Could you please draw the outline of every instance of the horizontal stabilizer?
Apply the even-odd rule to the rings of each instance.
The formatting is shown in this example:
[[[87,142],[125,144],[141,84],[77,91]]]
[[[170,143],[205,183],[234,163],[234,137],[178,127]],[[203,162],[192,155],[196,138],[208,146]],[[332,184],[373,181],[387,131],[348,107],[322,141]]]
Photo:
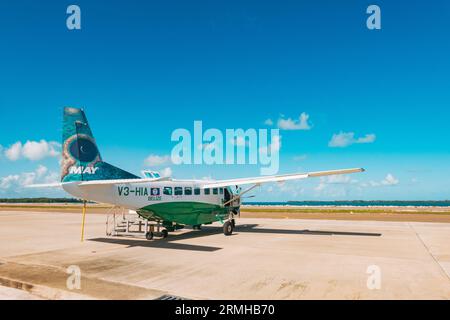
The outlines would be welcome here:
[[[145,183],[159,181],[164,181],[169,179],[167,178],[140,178],[136,179],[123,179],[103,180],[94,180],[81,182],[77,185],[81,187],[86,186],[109,185],[121,184],[136,183]]]
[[[26,185],[25,188],[60,188],[62,187],[62,183],[56,182],[58,183],[42,184],[36,184]]]

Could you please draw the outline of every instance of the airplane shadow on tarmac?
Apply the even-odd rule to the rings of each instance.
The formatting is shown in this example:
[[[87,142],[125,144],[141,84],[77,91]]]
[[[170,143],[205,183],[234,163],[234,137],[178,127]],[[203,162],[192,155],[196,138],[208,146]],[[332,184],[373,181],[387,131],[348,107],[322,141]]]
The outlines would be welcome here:
[[[267,228],[262,229],[254,228],[258,226],[257,224],[247,224],[241,226],[237,225],[235,230],[239,232],[239,231],[243,232],[260,233],[283,234],[288,234],[311,235],[326,235],[333,236],[331,235],[350,236],[371,236],[378,237],[383,234],[377,233],[372,233],[350,232],[328,231],[322,230],[318,231],[312,230],[300,230],[278,229],[265,229]]]
[[[97,238],[89,239],[89,241],[93,241],[106,243],[126,245],[129,247],[148,247],[181,250],[212,252],[223,249],[219,247],[185,244],[173,242],[180,240],[190,239],[222,233],[222,226],[203,226],[201,230],[182,233],[183,234],[170,233],[168,238],[151,240],[123,238],[118,237],[112,238]],[[307,235],[332,236],[360,236],[379,237],[383,234],[377,233],[347,232],[318,230],[301,230],[257,228],[259,224],[245,224],[243,225],[236,225],[235,234],[240,232],[244,233],[279,234]]]

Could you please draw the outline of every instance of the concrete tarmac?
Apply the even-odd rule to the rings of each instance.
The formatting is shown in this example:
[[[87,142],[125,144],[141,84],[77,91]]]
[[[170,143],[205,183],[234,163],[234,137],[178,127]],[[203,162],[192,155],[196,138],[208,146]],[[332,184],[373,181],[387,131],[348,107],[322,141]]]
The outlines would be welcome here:
[[[220,223],[204,227],[200,232],[187,229],[168,234],[169,238],[151,240],[105,236],[105,214],[87,214],[85,242],[80,243],[80,228],[81,216],[72,213],[3,211],[0,215],[0,286],[0,299],[11,297],[57,299],[155,299],[167,294],[192,299],[450,299],[450,223],[316,220],[247,218],[238,220],[233,236],[224,237]],[[81,276],[78,290],[77,273],[79,269]],[[22,295],[9,288],[21,288]]]

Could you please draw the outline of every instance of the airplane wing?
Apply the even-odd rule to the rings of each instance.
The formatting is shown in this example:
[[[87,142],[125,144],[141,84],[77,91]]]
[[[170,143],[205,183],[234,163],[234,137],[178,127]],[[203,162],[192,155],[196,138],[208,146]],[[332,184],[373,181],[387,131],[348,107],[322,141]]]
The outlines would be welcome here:
[[[199,180],[195,182],[201,183],[201,188],[214,188],[238,185],[245,185],[250,184],[259,185],[263,183],[276,182],[283,182],[285,181],[303,179],[313,177],[318,177],[332,175],[356,173],[366,171],[362,168],[355,168],[351,169],[345,169],[337,170],[302,173],[287,174],[283,175],[264,176],[223,180],[209,181]],[[46,184],[28,185],[27,188],[45,188],[62,187],[63,184],[68,184],[75,183],[81,187],[85,186],[108,185],[135,183],[144,183],[167,180],[170,178],[145,178],[141,179],[124,179],[102,180],[95,180],[89,181]],[[182,180],[171,180],[174,181],[184,181]]]
[[[366,171],[362,168],[354,168],[352,169],[346,169],[326,171],[313,172],[305,173],[298,173],[281,175],[265,176],[254,177],[224,180],[220,180],[212,182],[207,182],[200,187],[203,188],[215,188],[231,186],[238,185],[243,185],[252,184],[259,185],[263,183],[274,182],[280,182],[292,180],[303,179],[313,177],[329,176],[330,175],[347,174],[361,172]]]

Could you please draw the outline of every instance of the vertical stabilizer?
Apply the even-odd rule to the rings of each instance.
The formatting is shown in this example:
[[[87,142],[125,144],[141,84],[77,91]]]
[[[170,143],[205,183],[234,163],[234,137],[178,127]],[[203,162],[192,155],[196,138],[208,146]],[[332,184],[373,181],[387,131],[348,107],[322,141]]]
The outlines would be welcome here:
[[[79,181],[103,180],[120,179],[135,179],[139,177],[111,165],[103,161],[84,112],[82,109],[66,107],[64,108],[63,123],[63,140],[62,149],[61,182]]]

